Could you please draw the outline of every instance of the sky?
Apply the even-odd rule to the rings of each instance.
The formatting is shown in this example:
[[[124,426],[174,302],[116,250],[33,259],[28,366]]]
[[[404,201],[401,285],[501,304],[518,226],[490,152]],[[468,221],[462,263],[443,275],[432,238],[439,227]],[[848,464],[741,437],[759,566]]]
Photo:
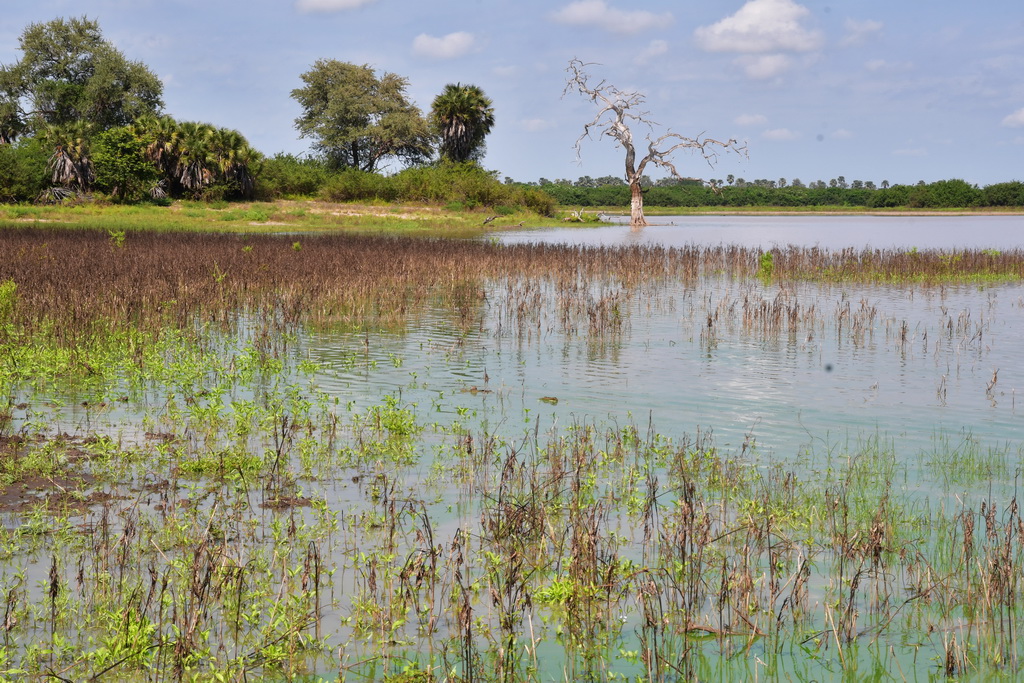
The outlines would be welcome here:
[[[570,59],[585,61],[592,80],[643,94],[651,128],[634,127],[635,139],[672,132],[689,137],[734,138],[747,145],[747,155],[721,155],[713,167],[689,152],[674,157],[680,174],[693,177],[817,181],[838,178],[897,184],[960,178],[980,186],[1024,178],[1024,9],[1020,0],[951,1],[675,0],[86,0],[5,0],[0,19],[0,64],[19,60],[18,38],[29,23],[84,16],[98,21],[105,37],[130,59],[144,62],[164,83],[165,112],[182,121],[200,121],[238,130],[263,154],[309,152],[308,140],[299,138],[293,122],[302,112],[290,93],[318,58],[360,63],[407,78],[409,97],[425,114],[446,83],[475,84],[493,100],[495,121],[482,165],[517,181],[622,175],[624,154],[611,138],[584,139],[577,155],[576,142],[598,109],[579,94],[563,94]]]

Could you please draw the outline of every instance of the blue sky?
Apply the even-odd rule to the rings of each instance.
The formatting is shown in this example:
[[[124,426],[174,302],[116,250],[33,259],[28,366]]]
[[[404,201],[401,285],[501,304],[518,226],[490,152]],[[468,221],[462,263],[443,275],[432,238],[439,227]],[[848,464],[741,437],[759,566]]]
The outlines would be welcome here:
[[[166,112],[181,120],[197,120],[237,129],[264,153],[308,151],[292,125],[300,112],[289,91],[302,85],[299,76],[321,57],[363,63],[407,77],[410,97],[424,112],[447,82],[476,83],[494,100],[496,120],[483,165],[520,181],[622,174],[622,154],[610,139],[585,141],[578,161],[573,144],[596,110],[579,96],[562,96],[569,59],[593,62],[592,77],[646,94],[647,108],[659,131],[745,140],[750,157],[722,156],[714,169],[688,154],[676,157],[681,174],[709,178],[829,180],[834,177],[896,183],[962,178],[979,185],[1024,178],[1024,6],[1017,0],[958,2],[763,0],[522,0],[512,3],[489,0],[68,0],[8,0],[0,17],[0,63],[18,60],[17,38],[29,23],[83,15],[99,21],[105,36],[130,58],[144,62],[164,81]]]

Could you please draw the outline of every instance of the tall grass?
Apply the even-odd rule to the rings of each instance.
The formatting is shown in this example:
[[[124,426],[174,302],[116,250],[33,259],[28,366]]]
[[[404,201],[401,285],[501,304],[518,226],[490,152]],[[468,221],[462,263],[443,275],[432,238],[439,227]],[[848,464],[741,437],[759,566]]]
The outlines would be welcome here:
[[[397,391],[358,407],[317,387],[313,364],[294,350],[300,326],[356,329],[369,347],[373,329],[399,330],[429,308],[464,335],[479,332],[482,309],[490,307],[497,334],[519,340],[543,338],[552,330],[597,341],[617,338],[629,324],[627,301],[639,295],[655,306],[660,284],[710,277],[736,279],[730,294],[694,306],[703,344],[711,345],[732,326],[756,340],[817,331],[829,316],[839,336],[856,344],[884,333],[898,353],[913,342],[905,321],[884,317],[868,302],[842,298],[833,312],[801,303],[788,285],[806,278],[943,284],[1021,276],[1021,253],[776,250],[767,274],[761,251],[730,247],[589,249],[371,237],[184,234],[27,228],[0,232],[0,485],[0,507],[11,522],[0,529],[0,675],[75,680],[343,679],[471,681],[854,677],[908,676],[1019,676],[1024,528],[1010,475],[1019,451],[984,451],[968,437],[902,463],[892,437],[876,435],[803,453],[798,466],[763,461],[749,442],[723,450],[708,433],[668,436],[651,425],[546,424],[524,410],[522,429],[468,428],[456,417],[434,421]],[[967,311],[942,310],[942,334],[953,340],[990,331]],[[901,487],[913,465],[926,477],[922,492]],[[927,486],[938,491],[957,506],[930,503]]]

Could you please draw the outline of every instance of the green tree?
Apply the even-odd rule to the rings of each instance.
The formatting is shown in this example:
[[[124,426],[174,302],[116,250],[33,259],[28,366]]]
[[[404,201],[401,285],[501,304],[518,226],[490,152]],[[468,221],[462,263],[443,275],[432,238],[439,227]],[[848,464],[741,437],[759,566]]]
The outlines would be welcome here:
[[[302,106],[303,113],[294,123],[301,137],[311,139],[313,148],[333,168],[352,168],[372,172],[392,158],[406,164],[425,162],[432,153],[431,137],[428,126],[421,113],[406,97],[407,80],[392,73],[385,73],[378,78],[371,67],[332,60],[320,59],[307,71],[300,76],[306,87],[294,89],[290,95]]]
[[[0,201],[5,203],[31,201],[36,199],[49,184],[48,160],[49,152],[37,138],[25,137],[11,144],[0,145]]]
[[[984,188],[983,193],[983,204],[986,206],[1024,206],[1024,184],[1019,181],[1012,181],[990,185]]]
[[[157,169],[145,156],[145,145],[134,127],[122,126],[109,129],[97,135],[93,142],[92,162],[95,169],[96,186],[122,201],[141,198],[154,184],[158,177]]]
[[[175,148],[176,160],[174,171],[174,179],[187,193],[196,198],[201,196],[205,188],[212,184],[214,180],[211,161],[210,138],[214,128],[208,124],[196,122],[181,122],[179,126],[180,135]]]
[[[448,84],[433,101],[431,115],[431,123],[440,139],[440,154],[443,159],[459,163],[472,160],[478,161],[483,157],[486,136],[490,133],[495,121],[492,102],[477,85]]]
[[[143,63],[129,60],[103,37],[97,22],[83,17],[69,20],[58,19],[45,23],[30,24],[21,35],[19,41],[22,57],[17,63],[0,67],[0,141],[10,141],[23,134],[40,132],[47,127],[86,123],[100,130],[128,124],[143,115],[157,113],[162,107],[162,83]]]
[[[913,208],[955,208],[972,207],[979,204],[983,196],[981,191],[975,186],[960,179],[941,180],[930,184],[919,183],[910,194],[908,198],[908,204]]]

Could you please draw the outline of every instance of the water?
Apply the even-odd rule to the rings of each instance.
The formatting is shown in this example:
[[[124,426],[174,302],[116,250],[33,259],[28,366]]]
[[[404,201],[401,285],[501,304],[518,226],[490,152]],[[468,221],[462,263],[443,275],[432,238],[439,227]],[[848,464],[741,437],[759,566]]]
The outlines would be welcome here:
[[[847,456],[859,444],[875,438],[889,445],[906,475],[891,488],[907,526],[936,508],[957,510],[987,497],[1005,509],[1021,459],[1024,419],[1016,394],[1024,389],[1024,283],[967,286],[784,284],[709,276],[690,282],[655,283],[620,295],[615,323],[592,331],[585,311],[565,317],[552,287],[518,320],[504,306],[509,282],[486,282],[484,296],[467,315],[439,305],[426,308],[401,332],[306,330],[288,343],[287,374],[301,358],[314,370],[297,371],[267,393],[283,414],[300,414],[303,401],[319,402],[312,388],[330,399],[323,404],[340,415],[339,446],[354,441],[347,418],[392,400],[426,429],[413,440],[420,459],[409,465],[386,461],[336,464],[334,451],[298,485],[322,507],[287,511],[280,519],[341,514],[342,525],[325,537],[310,536],[324,551],[324,565],[343,568],[329,583],[339,596],[322,618],[332,654],[311,667],[324,674],[338,671],[333,653],[341,642],[351,649],[350,661],[369,660],[376,652],[349,631],[350,597],[369,586],[359,554],[374,555],[383,570],[395,550],[384,545],[383,525],[361,515],[385,509],[387,496],[371,490],[389,477],[432,525],[432,539],[450,558],[458,530],[469,531],[479,555],[457,570],[484,586],[489,581],[481,555],[490,539],[481,522],[482,509],[497,498],[493,463],[483,462],[471,482],[459,481],[458,452],[464,434],[497,436],[528,457],[530,435],[564,434],[571,425],[652,428],[679,443],[687,435],[712,433],[717,448],[755,467],[781,462],[818,487],[822,453]],[[631,230],[626,226],[505,233],[490,236],[505,242],[546,241],[601,245],[651,243],[678,246],[692,244],[795,245],[831,247],[1012,248],[1020,218],[1002,217],[835,217],[675,218],[677,225]],[[198,372],[197,386],[151,388],[148,409],[116,403],[99,416],[68,396],[56,430],[102,431],[101,418],[128,443],[152,426],[179,432],[163,459],[176,465],[232,443],[253,444],[252,452],[271,453],[280,438],[203,431],[203,407],[223,400],[223,414],[235,414],[264,387],[256,382],[221,395],[207,386],[219,372]],[[956,628],[955,616],[927,614],[939,629],[918,633],[924,622],[888,625],[886,612],[871,613],[869,598],[858,598],[864,628],[875,618],[889,630],[876,642],[867,636],[857,642],[900,661],[901,670],[936,671],[932,657],[942,657],[942,635]],[[980,476],[973,489],[943,487],[935,452],[966,440],[1008,456],[995,477]],[[786,644],[784,654],[743,638],[734,648],[750,647],[747,673],[767,674],[751,662],[786,660],[793,678],[816,676],[818,657],[835,662],[835,654]],[[814,566],[808,603],[813,611],[846,593],[826,551],[807,543]],[[170,519],[197,509],[196,530],[210,529],[214,508],[203,501],[205,480],[162,493],[170,500],[189,499]],[[557,611],[534,605],[535,623],[554,679],[561,679],[563,643],[539,617],[558,623]],[[266,490],[237,486],[257,537],[246,554],[277,542],[261,535],[276,514],[257,507]],[[640,628],[637,582],[621,582],[625,647],[635,649]],[[892,604],[918,609],[909,568],[893,560],[884,580],[895,586]],[[615,509],[607,528],[632,542],[621,555],[638,561],[640,516]],[[300,420],[281,440],[315,455],[329,429],[324,421],[304,428]],[[411,517],[401,517],[397,555],[402,563],[422,547]],[[805,549],[797,531],[783,544],[787,530],[772,541],[790,555],[792,578]],[[124,500],[140,500],[152,524],[167,515],[128,482]],[[274,553],[296,553],[280,566],[302,567],[302,542],[274,545]],[[716,665],[736,676],[743,668],[742,657],[721,658]],[[493,603],[482,588],[476,614],[493,620]],[[401,633],[422,653],[426,639],[408,625]],[[12,432],[26,426],[33,407],[15,410]],[[45,563],[33,562],[32,585],[46,586]],[[435,452],[449,457],[440,477],[430,480]],[[443,633],[452,631],[450,607],[438,600]],[[662,514],[672,514],[676,492],[662,491]],[[550,567],[536,576],[536,589],[564,570]],[[925,527],[916,541],[920,550],[937,544]],[[610,669],[636,673],[611,652]],[[382,588],[376,602],[394,599],[396,591]],[[793,642],[807,643],[803,630],[793,625]],[[698,608],[714,615],[713,600]],[[827,627],[816,611],[814,629]],[[722,492],[723,508],[737,503]],[[253,342],[241,335],[234,348]],[[442,583],[450,587],[451,564]],[[734,521],[722,512],[723,528]],[[226,365],[241,365],[241,353]]]
[[[522,414],[531,413],[553,423],[649,424],[672,437],[713,429],[720,446],[736,448],[753,437],[766,455],[789,460],[813,442],[834,442],[875,432],[898,438],[905,457],[929,448],[935,433],[968,433],[991,442],[1020,442],[1024,436],[1024,403],[1017,405],[1017,394],[1024,391],[1024,348],[1015,341],[1024,335],[1024,285],[1002,284],[990,287],[915,287],[746,284],[707,278],[694,287],[675,285],[628,299],[622,332],[601,337],[559,329],[553,309],[541,311],[542,324],[526,338],[500,333],[497,310],[485,307],[472,335],[462,335],[446,325],[441,311],[402,335],[382,335],[364,349],[365,336],[316,333],[303,341],[323,370],[319,380],[325,391],[366,403],[385,393],[401,392],[404,400],[449,416],[467,408],[503,427],[506,437],[522,430]],[[743,305],[769,304],[779,298],[806,312],[804,321],[772,331],[743,324]],[[708,314],[717,315],[713,340],[706,339]],[[491,291],[487,301],[499,302],[500,292]],[[853,318],[869,316],[856,330]],[[840,329],[838,314],[849,310]]]
[[[630,293],[622,299],[622,328],[592,334],[585,323],[562,325],[554,296],[542,301],[525,326],[512,332],[502,309],[503,283],[491,283],[469,331],[453,329],[450,312],[437,308],[403,334],[310,334],[299,341],[321,370],[316,380],[325,391],[366,407],[388,393],[415,407],[421,420],[460,421],[471,430],[497,434],[512,442],[526,434],[581,424],[617,427],[636,424],[642,434],[649,426],[679,443],[688,435],[711,433],[718,448],[761,468],[780,463],[821,486],[838,485],[822,462],[822,453],[854,459],[873,438],[893,452],[899,474],[891,489],[912,525],[916,513],[978,507],[986,499],[1003,508],[1014,493],[1024,439],[1024,406],[1017,403],[1024,381],[1024,283],[951,286],[739,282],[710,275],[690,284],[674,283]],[[1014,248],[1018,218],[784,218],[726,219],[682,219],[692,224],[631,230],[626,226],[505,233],[491,236],[507,243],[528,241],[610,246],[640,242],[665,245],[739,243],[747,246],[796,245],[943,248]],[[917,624],[888,631],[875,645],[893,657],[884,667],[918,672],[936,671],[943,645]],[[962,444],[977,444],[977,453],[996,453],[992,476],[964,477],[949,486],[945,470]],[[747,661],[782,661],[782,677],[830,679],[794,650],[774,660],[756,642]],[[811,601],[816,607],[835,599],[836,579],[825,571],[810,578]],[[795,313],[792,321],[757,317],[756,312],[777,305]],[[634,519],[624,521],[619,533],[636,534]],[[857,627],[870,624],[867,602],[857,604],[865,615]],[[559,661],[559,646],[546,641],[552,661]],[[630,614],[627,630],[637,634],[639,621]],[[472,512],[450,526],[472,524]],[[438,511],[456,498],[444,497]],[[912,643],[931,641],[919,651]]]
[[[655,216],[647,219],[653,224],[640,230],[630,230],[627,218],[613,216],[614,225],[587,228],[555,227],[526,231],[493,233],[491,237],[506,243],[529,242],[611,246],[619,244],[657,244],[665,246],[706,245],[716,246],[722,244],[761,248],[784,247],[790,245],[831,249],[871,247],[877,249],[897,248],[940,249],[1012,249],[1021,247],[1021,234],[1024,229],[1024,216],[904,216]]]

